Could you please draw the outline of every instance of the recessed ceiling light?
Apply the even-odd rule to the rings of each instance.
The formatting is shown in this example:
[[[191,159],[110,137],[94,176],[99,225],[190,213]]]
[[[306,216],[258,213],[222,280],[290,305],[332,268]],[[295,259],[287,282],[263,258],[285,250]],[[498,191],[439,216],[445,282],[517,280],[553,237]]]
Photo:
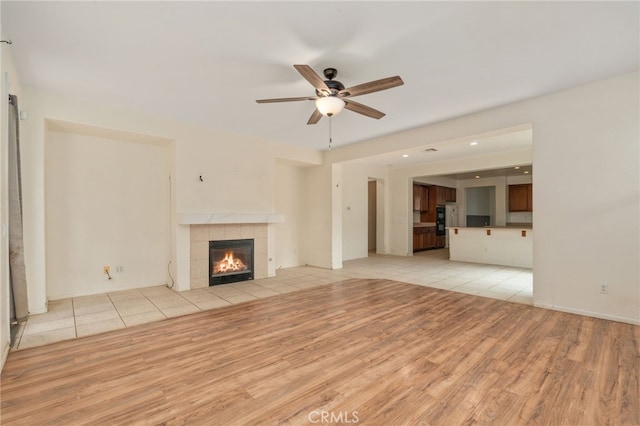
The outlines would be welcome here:
[[[478,179],[481,177],[478,175],[476,175],[475,178]]]
[[[520,169],[520,166],[515,166],[514,169],[516,170]]]
[[[407,154],[403,154],[402,156],[403,158],[407,158],[410,156]]]
[[[472,146],[478,145],[478,142],[474,140],[475,141],[473,141],[469,144]]]
[[[524,174],[528,174],[530,172],[526,170],[525,169]]]

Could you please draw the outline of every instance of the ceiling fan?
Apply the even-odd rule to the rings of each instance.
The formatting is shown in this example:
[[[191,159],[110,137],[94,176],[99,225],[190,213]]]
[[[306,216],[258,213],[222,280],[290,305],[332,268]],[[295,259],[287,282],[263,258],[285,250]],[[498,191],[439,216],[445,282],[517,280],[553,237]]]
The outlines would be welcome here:
[[[345,108],[354,112],[376,119],[382,118],[385,113],[352,100],[350,98],[399,86],[405,84],[399,76],[390,77],[365,83],[347,88],[340,82],[334,79],[337,75],[337,70],[333,68],[327,68],[322,72],[327,80],[323,80],[309,65],[294,65],[295,69],[315,88],[316,96],[267,99],[256,100],[257,103],[269,103],[313,100],[316,104],[316,108],[306,124],[315,124],[325,115],[330,117],[338,114]]]

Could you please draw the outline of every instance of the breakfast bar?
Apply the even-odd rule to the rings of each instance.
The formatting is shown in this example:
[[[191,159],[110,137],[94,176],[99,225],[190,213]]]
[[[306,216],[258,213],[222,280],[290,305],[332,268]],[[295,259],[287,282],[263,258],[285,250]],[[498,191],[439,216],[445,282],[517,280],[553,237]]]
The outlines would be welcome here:
[[[520,267],[533,268],[533,231],[531,227],[508,227],[448,227],[449,239],[450,260],[468,262]]]

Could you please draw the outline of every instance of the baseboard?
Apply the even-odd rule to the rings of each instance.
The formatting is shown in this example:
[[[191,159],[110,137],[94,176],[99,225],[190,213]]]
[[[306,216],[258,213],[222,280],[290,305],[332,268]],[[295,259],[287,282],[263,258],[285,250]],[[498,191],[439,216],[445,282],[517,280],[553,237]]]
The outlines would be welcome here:
[[[44,306],[30,309],[29,311],[29,315],[38,314],[48,313],[48,308],[46,304]]]
[[[581,315],[591,317],[636,325],[640,325],[640,319],[629,318],[597,312],[572,308],[563,306],[559,306],[550,304],[538,303],[534,302],[534,307],[542,308],[547,309],[568,313]]]

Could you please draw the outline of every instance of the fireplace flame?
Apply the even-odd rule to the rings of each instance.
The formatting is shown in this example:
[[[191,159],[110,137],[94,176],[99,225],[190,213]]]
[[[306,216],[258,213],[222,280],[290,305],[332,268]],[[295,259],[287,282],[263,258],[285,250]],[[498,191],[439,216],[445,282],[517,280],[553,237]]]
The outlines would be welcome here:
[[[243,271],[248,269],[246,265],[240,259],[235,257],[233,252],[226,252],[224,259],[214,262],[214,273],[221,274],[226,273]]]

